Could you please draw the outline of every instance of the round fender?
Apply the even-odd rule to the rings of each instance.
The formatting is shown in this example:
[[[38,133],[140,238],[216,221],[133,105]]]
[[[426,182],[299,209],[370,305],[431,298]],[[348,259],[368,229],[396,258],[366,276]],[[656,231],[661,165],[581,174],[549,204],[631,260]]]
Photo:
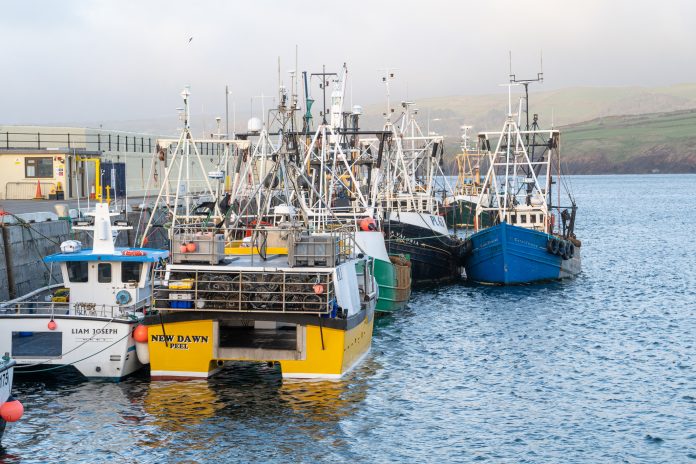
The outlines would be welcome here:
[[[559,240],[559,247],[558,254],[563,257],[564,256],[566,255],[567,251],[567,242],[564,240]]]
[[[549,253],[554,254],[553,247],[554,243],[554,239],[553,238],[549,238],[547,241],[546,248]]]
[[[556,255],[560,254],[559,253],[560,244],[560,240],[557,238],[555,237],[551,240],[553,240],[552,249],[552,253]]]

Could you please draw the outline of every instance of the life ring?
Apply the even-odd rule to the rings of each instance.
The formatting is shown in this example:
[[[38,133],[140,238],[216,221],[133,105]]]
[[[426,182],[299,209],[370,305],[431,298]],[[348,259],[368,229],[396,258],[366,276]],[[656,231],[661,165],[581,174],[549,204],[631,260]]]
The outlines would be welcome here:
[[[146,254],[146,252],[142,250],[126,250],[122,251],[122,253],[123,256],[145,256]]]
[[[128,304],[131,300],[132,298],[130,293],[126,290],[120,290],[116,295],[116,301],[118,305],[124,305]]]

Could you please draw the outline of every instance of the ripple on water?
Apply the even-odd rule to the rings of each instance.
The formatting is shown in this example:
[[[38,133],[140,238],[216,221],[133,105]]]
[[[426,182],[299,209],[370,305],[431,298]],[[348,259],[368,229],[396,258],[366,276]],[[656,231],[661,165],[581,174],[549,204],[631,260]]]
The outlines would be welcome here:
[[[236,364],[207,382],[149,382],[144,372],[119,383],[86,382],[73,375],[16,380],[16,393],[27,407],[23,420],[8,427],[0,460],[12,462],[90,462],[206,462],[210,461],[303,462],[483,461],[496,462],[677,462],[696,459],[696,374],[693,367],[696,342],[696,271],[693,264],[696,217],[683,211],[696,195],[695,176],[603,176],[575,178],[584,274],[567,282],[507,288],[464,284],[416,291],[407,310],[377,319],[371,356],[354,372],[341,382],[282,382],[278,371],[265,365]]]

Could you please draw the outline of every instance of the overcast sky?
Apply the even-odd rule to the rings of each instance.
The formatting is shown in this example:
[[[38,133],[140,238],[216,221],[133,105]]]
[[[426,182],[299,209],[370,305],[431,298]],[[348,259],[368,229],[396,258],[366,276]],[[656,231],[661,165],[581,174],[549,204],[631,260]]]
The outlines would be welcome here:
[[[397,67],[393,92],[396,99],[475,94],[497,93],[508,75],[508,49],[513,53],[513,71],[522,77],[534,76],[539,69],[539,53],[543,50],[545,82],[542,89],[576,86],[654,86],[696,81],[696,3],[685,0],[584,0],[372,1],[187,1],[33,1],[4,2],[0,14],[0,123],[48,123],[127,120],[168,117],[181,105],[179,94],[184,85],[191,85],[193,113],[224,114],[224,87],[229,83],[239,118],[248,118],[251,96],[277,92],[277,56],[281,57],[282,79],[288,84],[288,71],[294,68],[295,46],[299,46],[299,69],[316,73],[325,63],[328,71],[337,71],[345,60],[348,64],[354,103],[367,105],[384,99],[379,68]]]

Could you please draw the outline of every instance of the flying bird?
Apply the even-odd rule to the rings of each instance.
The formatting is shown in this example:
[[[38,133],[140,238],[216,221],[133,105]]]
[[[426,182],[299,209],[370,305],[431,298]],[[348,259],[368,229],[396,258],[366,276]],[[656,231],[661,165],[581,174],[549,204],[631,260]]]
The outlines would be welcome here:
[[[188,41],[188,43],[192,43],[191,42],[193,39],[193,37],[190,37]]]

